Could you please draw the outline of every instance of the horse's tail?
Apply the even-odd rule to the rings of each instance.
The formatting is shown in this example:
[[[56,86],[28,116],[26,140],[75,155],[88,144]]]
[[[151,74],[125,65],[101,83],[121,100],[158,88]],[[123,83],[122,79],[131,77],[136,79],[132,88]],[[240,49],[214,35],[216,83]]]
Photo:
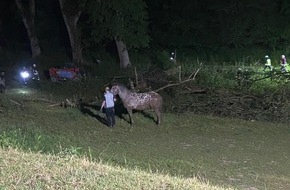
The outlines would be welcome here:
[[[163,110],[163,99],[161,95],[159,93],[158,95],[159,105],[158,109],[162,114]]]

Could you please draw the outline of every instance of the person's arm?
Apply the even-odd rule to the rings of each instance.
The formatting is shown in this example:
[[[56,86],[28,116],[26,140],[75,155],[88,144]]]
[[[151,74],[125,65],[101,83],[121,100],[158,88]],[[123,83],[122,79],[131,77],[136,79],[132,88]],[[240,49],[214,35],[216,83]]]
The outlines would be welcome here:
[[[101,106],[101,110],[104,106],[105,104],[105,101],[103,101]]]
[[[101,111],[105,105],[105,101],[103,101],[100,109]]]

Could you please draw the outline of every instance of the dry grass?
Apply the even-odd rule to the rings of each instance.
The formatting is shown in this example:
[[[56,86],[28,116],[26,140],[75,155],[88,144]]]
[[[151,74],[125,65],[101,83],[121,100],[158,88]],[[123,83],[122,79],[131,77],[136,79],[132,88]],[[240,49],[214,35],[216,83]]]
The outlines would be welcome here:
[[[26,153],[18,150],[8,148],[7,150],[0,149],[0,189],[140,189],[144,190],[149,189],[180,189],[184,190],[188,189],[193,190],[221,190],[230,189],[210,185],[209,183],[202,182],[195,178],[188,178],[186,179],[153,173],[147,173],[138,169],[130,170],[120,167],[115,167],[99,162],[97,163],[85,158],[79,158],[75,156],[65,156],[45,155],[37,153],[27,152]]]

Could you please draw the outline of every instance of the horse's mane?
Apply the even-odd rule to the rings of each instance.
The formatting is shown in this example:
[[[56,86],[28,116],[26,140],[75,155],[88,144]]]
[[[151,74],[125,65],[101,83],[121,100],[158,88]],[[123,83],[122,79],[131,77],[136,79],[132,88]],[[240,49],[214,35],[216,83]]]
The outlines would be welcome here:
[[[128,89],[125,85],[117,83],[117,84],[114,85],[119,86],[120,91],[125,92],[126,91],[130,92],[132,91]]]
[[[116,83],[112,86],[118,86],[120,91],[124,93],[125,92],[134,94],[145,93],[156,93],[154,91],[144,92],[138,92],[140,93],[136,92],[135,92],[131,90],[123,84],[119,83]]]

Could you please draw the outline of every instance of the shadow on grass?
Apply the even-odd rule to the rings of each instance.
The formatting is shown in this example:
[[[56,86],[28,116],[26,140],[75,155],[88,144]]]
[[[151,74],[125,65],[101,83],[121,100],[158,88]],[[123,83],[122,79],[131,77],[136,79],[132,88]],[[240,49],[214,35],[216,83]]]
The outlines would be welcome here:
[[[158,120],[153,117],[155,116],[151,116],[153,115],[149,113],[144,111],[141,111],[141,113],[145,118],[149,118],[149,119],[153,120],[156,125],[158,124]],[[155,113],[154,112],[154,114],[155,114]]]
[[[80,111],[85,114],[87,114],[92,117],[95,118],[101,123],[107,126],[106,121],[106,117],[104,112],[102,110],[101,114],[102,112],[104,115],[104,117],[100,116],[99,114],[95,114],[91,109],[93,109],[97,111],[99,111],[101,106],[96,105],[92,105],[84,103],[80,105]],[[127,122],[129,123],[127,124],[131,124],[129,115],[126,109],[123,105],[124,104],[116,104],[115,107],[115,115],[121,119]],[[157,124],[158,121],[154,119],[153,115],[144,111],[137,111],[133,110],[133,119],[134,117],[134,113],[139,112],[146,118],[148,118],[152,120]],[[123,114],[128,115],[128,117],[124,117]]]
[[[128,113],[126,109],[123,105],[124,104],[119,103],[117,104],[115,104],[115,115],[121,119],[122,119],[128,122],[129,124],[130,122],[130,121],[123,117],[123,113],[124,114],[128,115]]]
[[[130,124],[131,124],[130,119],[130,117],[128,113],[126,108],[122,105],[124,104],[116,104],[115,107],[115,115],[119,117],[119,118],[124,120]],[[157,124],[158,122],[159,121],[155,120],[153,116],[149,113],[146,112],[148,111],[145,111],[133,110],[133,121],[134,119],[134,113],[140,113],[146,118],[148,118],[152,120]],[[123,114],[128,115],[126,118],[122,115],[125,115]]]
[[[99,111],[101,107],[101,106],[96,105],[92,105],[84,103],[83,102],[80,106],[80,111],[85,114],[87,114],[92,117],[95,118],[101,123],[107,126],[106,121],[106,117],[104,112]],[[126,110],[122,104],[116,104],[115,107],[115,115],[121,119],[122,119],[130,123],[130,121],[123,117],[123,114],[128,114],[127,110]],[[104,114],[104,117],[103,117],[98,114],[93,113],[91,109],[93,109],[100,112]]]
[[[101,117],[101,116],[92,112],[90,108],[97,110],[100,110],[100,106],[96,106],[83,103],[81,104],[80,105],[80,111],[84,114],[86,114],[96,119],[101,123],[107,126],[105,117]]]
[[[130,124],[131,124],[130,119],[130,117],[126,109],[123,105],[124,104],[117,104],[115,107],[115,112],[116,116],[120,117],[119,118],[124,120]],[[159,123],[157,122],[159,121],[155,120],[154,116],[151,115],[153,114],[148,113],[148,111],[151,112],[148,110],[141,111],[139,110],[133,110],[133,121],[134,119],[134,113],[141,113],[144,117],[149,119],[153,121],[157,124]],[[123,113],[124,114],[128,115],[128,117],[123,117]]]

